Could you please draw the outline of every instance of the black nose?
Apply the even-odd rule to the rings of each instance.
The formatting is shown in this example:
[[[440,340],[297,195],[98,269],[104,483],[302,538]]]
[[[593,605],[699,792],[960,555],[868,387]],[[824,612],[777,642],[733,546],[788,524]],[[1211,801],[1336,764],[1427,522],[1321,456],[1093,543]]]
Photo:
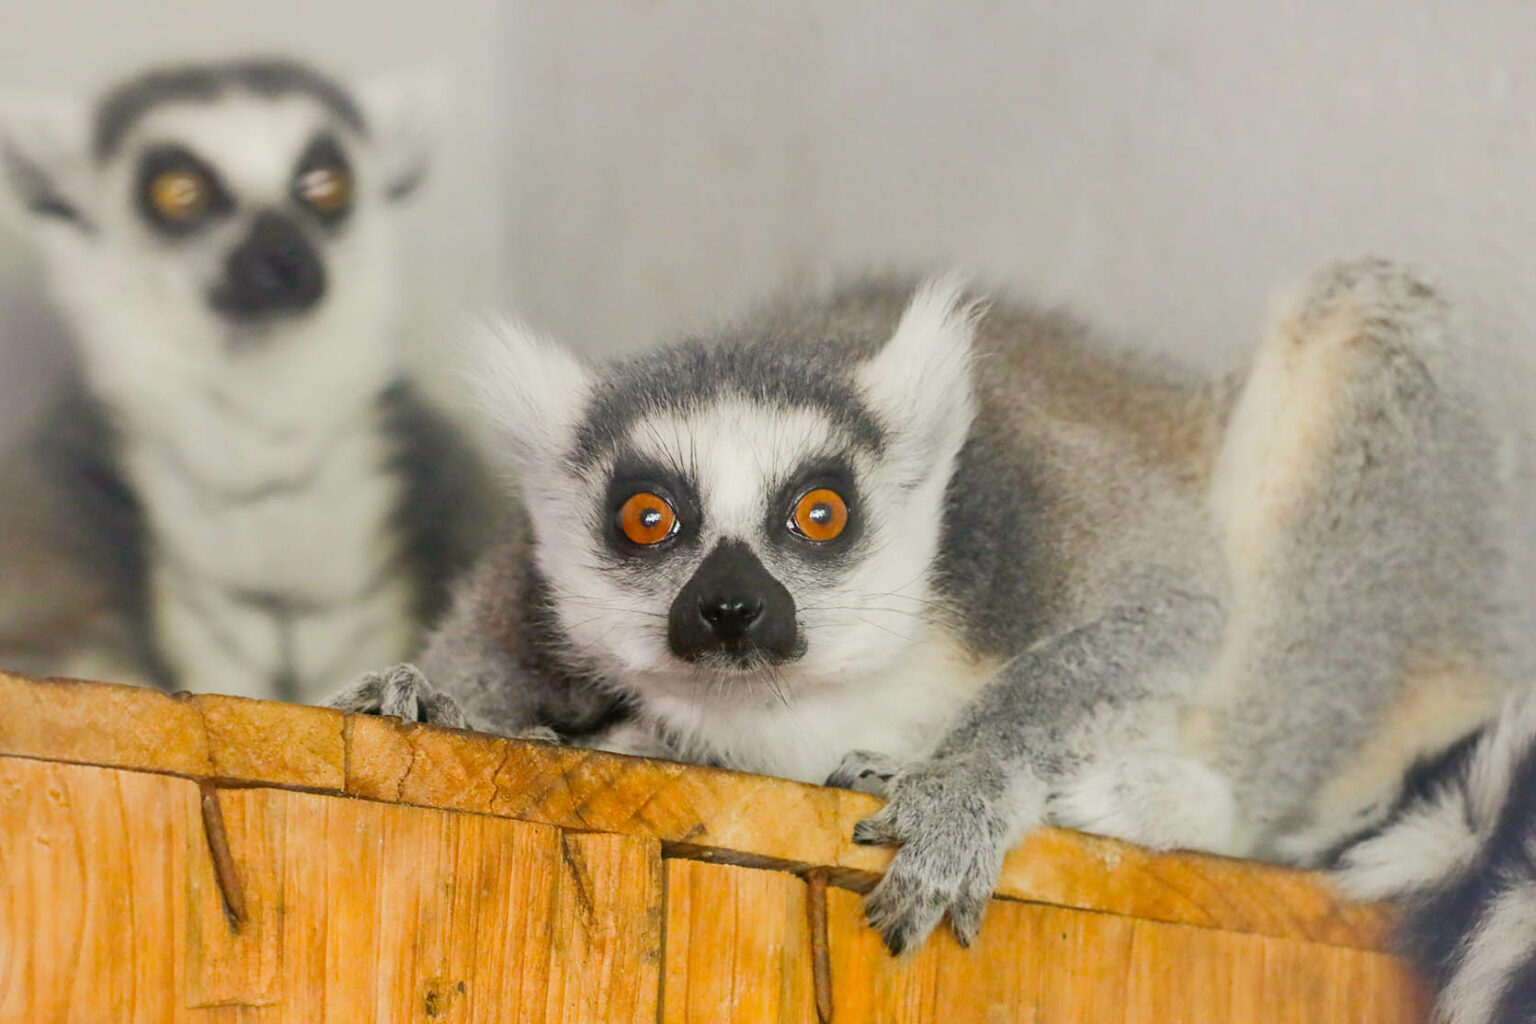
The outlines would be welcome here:
[[[722,640],[731,641],[740,640],[763,613],[764,603],[760,597],[737,595],[717,595],[699,599],[699,613]]]
[[[325,272],[314,247],[297,224],[279,214],[268,212],[257,216],[247,236],[227,257],[224,279],[212,292],[212,302],[216,309],[234,318],[249,318],[274,313],[297,313],[308,309],[318,302],[325,290]]]
[[[726,538],[704,559],[691,578],[677,593],[668,616],[668,641],[671,652],[685,661],[713,661],[721,659],[744,665],[786,662],[804,653],[804,643],[797,626],[795,603],[791,594],[767,569],[745,542]]]

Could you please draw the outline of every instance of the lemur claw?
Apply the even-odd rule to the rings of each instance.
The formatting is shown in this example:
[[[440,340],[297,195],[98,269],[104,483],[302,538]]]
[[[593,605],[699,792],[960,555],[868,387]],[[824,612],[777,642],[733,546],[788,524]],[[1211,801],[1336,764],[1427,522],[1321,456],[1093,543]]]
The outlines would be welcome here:
[[[901,762],[887,755],[871,751],[855,750],[849,752],[826,780],[825,786],[854,790],[880,796],[886,795],[890,779],[901,769]]]
[[[467,718],[454,697],[436,690],[415,665],[400,663],[382,671],[366,673],[324,702],[325,706],[348,712],[393,717],[406,721],[460,728],[468,728]]]

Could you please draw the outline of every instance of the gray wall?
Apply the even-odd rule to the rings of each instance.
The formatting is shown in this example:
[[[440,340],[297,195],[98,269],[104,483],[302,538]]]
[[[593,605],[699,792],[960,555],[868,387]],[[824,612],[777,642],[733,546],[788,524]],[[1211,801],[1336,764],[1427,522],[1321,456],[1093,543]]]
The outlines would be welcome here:
[[[490,305],[503,295],[508,265],[507,99],[512,74],[505,57],[513,8],[488,0],[263,0],[259,3],[188,3],[183,0],[50,0],[46,3],[0,0],[0,91],[19,93],[70,92],[89,96],[103,84],[157,60],[282,51],[306,57],[343,76],[358,77],[422,68],[447,70],[456,86],[454,103],[441,127],[441,158],[407,225],[406,325],[420,363],[442,380],[442,361],[435,357],[445,331],[456,325],[464,310]],[[16,424],[61,363],[59,340],[47,312],[37,304],[36,272],[23,238],[0,221],[0,438]]]
[[[0,14],[0,84],[78,88],[162,54],[282,47],[314,56],[347,73],[436,60],[451,63],[461,82],[440,173],[413,228],[412,325],[427,351],[464,307],[513,307],[537,324],[591,347],[627,346],[714,316],[785,280],[818,280],[837,268],[952,263],[1082,307],[1117,332],[1203,362],[1231,363],[1252,345],[1270,289],[1323,257],[1372,250],[1405,256],[1437,271],[1468,310],[1493,356],[1526,360],[1536,292],[1536,7],[1516,0],[1367,0],[1240,4],[1177,0],[1029,0],[689,2],[678,0],[470,0],[186,5],[178,0],[72,0],[37,6],[11,0]],[[0,409],[39,361],[11,303],[0,308]],[[0,269],[12,271],[17,257],[0,245]],[[1509,378],[1525,389],[1530,367]]]

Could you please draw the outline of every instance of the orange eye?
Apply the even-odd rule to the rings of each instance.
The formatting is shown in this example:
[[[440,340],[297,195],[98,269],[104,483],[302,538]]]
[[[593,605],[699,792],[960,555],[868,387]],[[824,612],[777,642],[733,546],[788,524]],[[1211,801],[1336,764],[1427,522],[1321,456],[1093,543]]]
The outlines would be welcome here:
[[[808,539],[817,542],[832,541],[842,534],[847,525],[849,514],[847,505],[841,496],[831,489],[817,488],[807,492],[797,501],[790,523],[791,529]]]
[[[353,193],[353,184],[350,174],[342,167],[328,166],[310,170],[299,176],[296,187],[297,194],[302,201],[320,213],[333,215],[341,212],[351,205]]]
[[[189,223],[204,213],[211,201],[211,187],[204,176],[194,171],[184,170],[165,171],[154,177],[149,186],[149,198],[156,212],[166,220],[179,223]]]
[[[674,509],[666,499],[650,492],[640,492],[628,498],[621,508],[619,514],[619,524],[621,531],[627,539],[638,545],[649,546],[660,543],[675,533],[678,527],[678,520]]]

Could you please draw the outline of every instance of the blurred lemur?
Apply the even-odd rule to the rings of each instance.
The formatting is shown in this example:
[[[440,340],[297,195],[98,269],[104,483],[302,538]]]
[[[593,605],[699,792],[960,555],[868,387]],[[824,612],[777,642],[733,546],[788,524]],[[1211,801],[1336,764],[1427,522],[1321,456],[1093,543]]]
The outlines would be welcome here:
[[[1024,831],[1047,821],[1146,843],[1314,863],[1345,861],[1360,892],[1429,892],[1469,864],[1500,797],[1477,795],[1492,773],[1472,774],[1474,815],[1457,817],[1454,773],[1527,664],[1510,530],[1513,463],[1439,297],[1393,265],[1364,260],[1323,270],[1279,313],[1247,374],[1209,383],[1106,351],[1072,320],[997,301],[987,308],[949,282],[852,286],[822,301],[775,305],[731,330],[595,369],[515,327],[487,333],[477,385],[522,481],[523,524],[474,570],[419,663],[364,677],[333,701],[339,706],[509,733],[552,729],[574,742],[887,792],[887,807],[857,826],[856,841],[901,846],[866,910],[895,952],[916,945],[946,913],[962,942],[975,936],[1004,853]],[[1526,944],[1500,955],[1533,977],[1536,820],[1525,823],[1521,888],[1508,925]],[[1529,750],[1532,726],[1485,758]],[[1527,755],[1520,784],[1530,802],[1536,758]],[[1472,953],[1445,970],[1484,972]]]
[[[0,118],[0,167],[44,255],[54,297],[75,338],[81,373],[0,472],[0,667],[288,699],[317,699],[367,667],[404,657],[446,598],[447,578],[471,559],[486,525],[476,459],[457,433],[405,380],[395,337],[394,209],[411,195],[426,169],[429,112],[410,78],[353,93],[308,67],[279,59],[162,68],[124,82],[91,105],[31,103]]]

